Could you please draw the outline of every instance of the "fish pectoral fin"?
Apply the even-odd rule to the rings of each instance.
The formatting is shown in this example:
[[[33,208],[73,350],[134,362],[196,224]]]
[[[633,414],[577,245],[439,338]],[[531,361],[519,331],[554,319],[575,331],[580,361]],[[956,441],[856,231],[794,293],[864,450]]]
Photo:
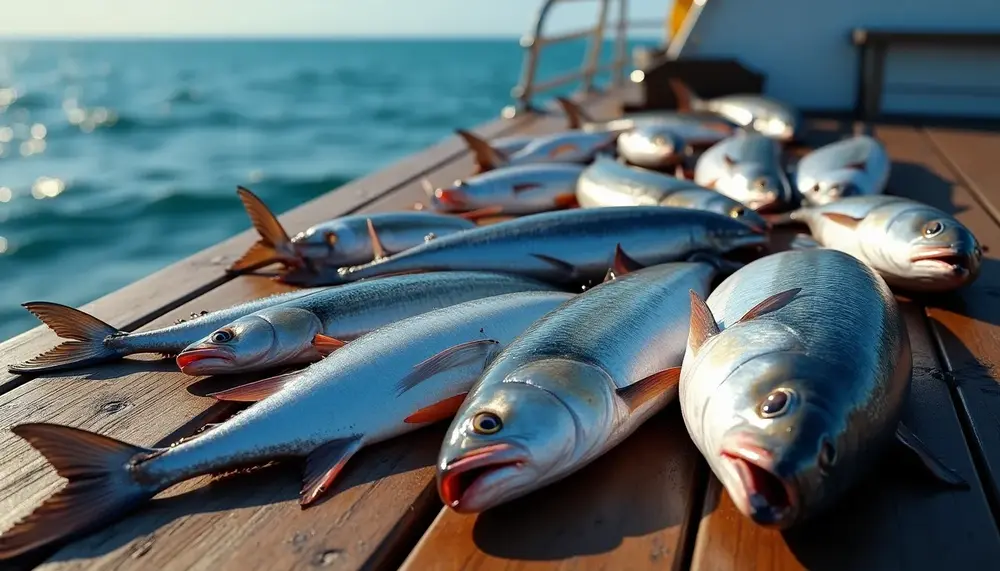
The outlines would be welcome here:
[[[650,400],[677,387],[680,377],[681,367],[674,367],[657,372],[630,385],[617,390],[617,394],[625,401],[632,412]]]
[[[616,246],[613,260],[610,268],[605,277],[605,281],[609,281],[638,270],[643,269],[643,265],[629,256],[624,250],[619,242]]]
[[[361,437],[355,437],[335,440],[322,445],[309,454],[306,459],[306,465],[303,477],[303,487],[300,494],[299,502],[302,507],[306,507],[312,503],[331,486],[333,482],[349,460],[362,446]]]
[[[897,442],[902,445],[898,448],[906,451],[912,458],[916,459],[925,470],[927,474],[933,477],[940,483],[952,487],[962,489],[969,489],[969,483],[955,471],[946,465],[934,455],[926,446],[902,421],[898,426],[895,434]]]
[[[366,221],[367,229],[372,246],[374,257],[374,261],[382,261],[387,257],[385,249],[378,236],[371,218],[367,218]]]
[[[404,422],[408,424],[416,424],[433,423],[449,419],[453,417],[464,402],[468,393],[460,393],[418,410],[404,419]]]
[[[738,320],[735,323],[745,322],[777,310],[788,305],[801,290],[803,288],[793,288],[773,295],[765,299],[749,310]]]
[[[207,395],[220,401],[235,402],[258,402],[276,393],[300,376],[301,370],[271,377]]]
[[[558,269],[568,275],[574,275],[576,272],[576,268],[571,264],[553,257],[542,254],[531,254],[533,257],[550,264]]]
[[[480,172],[486,172],[503,166],[509,162],[509,158],[507,154],[495,148],[482,138],[464,129],[456,129],[456,134],[463,139],[467,146],[474,155],[475,162]]]
[[[428,379],[446,370],[478,362],[486,363],[499,346],[501,342],[491,339],[479,339],[452,346],[428,358],[414,366],[413,370],[397,383],[397,395],[402,394]]]
[[[851,229],[853,229],[857,227],[863,219],[855,218],[845,214],[833,212],[825,212],[820,215],[831,221]]]
[[[704,299],[694,290],[690,290],[691,306],[691,320],[689,332],[688,346],[693,351],[697,351],[709,338],[720,333],[717,322],[711,310],[707,305]]]
[[[458,214],[457,216],[468,220],[475,221],[481,218],[500,215],[503,213],[503,207],[499,205],[494,205]]]
[[[316,334],[312,342],[313,347],[324,357],[347,344],[346,342],[332,337],[321,334]]]

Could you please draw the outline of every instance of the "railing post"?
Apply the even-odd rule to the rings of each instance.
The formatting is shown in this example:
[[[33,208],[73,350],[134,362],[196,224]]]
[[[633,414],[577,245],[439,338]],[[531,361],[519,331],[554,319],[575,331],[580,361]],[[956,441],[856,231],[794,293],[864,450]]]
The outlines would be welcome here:
[[[583,73],[583,91],[589,92],[594,90],[594,77],[598,68],[603,46],[604,31],[607,24],[608,4],[608,0],[601,0],[599,8],[598,23],[591,38],[591,43],[589,47],[588,54]]]
[[[613,76],[614,85],[619,87],[625,84],[625,67],[627,47],[628,12],[628,0],[619,0],[619,12],[617,29],[615,57]]]
[[[538,65],[539,54],[542,46],[540,39],[542,35],[542,29],[548,12],[558,0],[545,0],[536,13],[533,32],[531,38],[522,38],[521,45],[526,50],[521,78],[518,84],[512,91],[512,95],[516,100],[515,108],[509,112],[505,110],[504,115],[512,117],[519,112],[532,110],[533,87]]]

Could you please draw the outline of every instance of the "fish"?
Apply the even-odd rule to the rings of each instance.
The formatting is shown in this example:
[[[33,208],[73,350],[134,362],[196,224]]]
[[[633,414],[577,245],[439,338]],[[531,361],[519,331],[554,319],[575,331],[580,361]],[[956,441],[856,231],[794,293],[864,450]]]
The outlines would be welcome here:
[[[0,558],[11,558],[30,550],[84,534],[114,522],[174,484],[199,476],[284,458],[306,458],[299,504],[308,508],[329,489],[352,456],[361,448],[450,418],[484,368],[485,362],[537,319],[575,295],[563,292],[525,292],[485,298],[415,316],[372,332],[304,370],[214,394],[218,400],[254,403],[237,415],[171,447],[156,448],[138,446],[72,427],[46,423],[19,424],[10,430],[36,448],[68,482],[56,494],[0,537]]]
[[[589,133],[581,131],[568,131],[541,136],[515,153],[508,154],[492,146],[489,142],[465,130],[459,129],[455,131],[465,142],[474,155],[475,167],[474,175],[503,167],[528,164],[549,163],[572,163],[581,164],[590,162],[597,154],[614,149],[618,133]]]
[[[569,119],[569,127],[587,132],[612,132],[623,133],[630,130],[651,127],[690,129],[703,129],[717,132],[724,136],[730,136],[744,130],[741,126],[714,112],[689,110],[683,112],[658,110],[627,113],[620,118],[608,121],[597,121],[592,119],[583,108],[573,102],[561,97],[555,98]]]
[[[654,124],[649,126],[636,127],[620,134],[617,143],[618,156],[623,158],[631,164],[648,169],[663,170],[681,165],[686,159],[704,150],[727,137],[731,134],[699,125]]]
[[[667,80],[677,100],[677,108],[682,111],[706,111],[718,114],[745,128],[782,142],[791,142],[801,138],[804,123],[800,112],[792,106],[760,94],[736,94],[707,99],[701,99],[684,81],[674,78]]]
[[[890,286],[916,292],[946,292],[968,285],[978,278],[982,264],[983,248],[973,233],[954,217],[938,209],[908,198],[884,195],[851,196],[820,206],[805,207],[774,218],[775,225],[797,222],[807,224],[814,239],[824,247],[845,252],[873,267]]]
[[[678,393],[681,411],[687,431],[740,512],[760,526],[789,529],[834,506],[886,454],[897,450],[912,455],[929,473],[948,486],[967,487],[962,477],[940,462],[900,420],[910,387],[912,364],[910,344],[900,310],[887,284],[873,269],[851,256],[832,249],[779,252],[753,261],[731,274],[705,299],[701,292],[691,291],[689,337],[681,367]]]
[[[483,272],[430,272],[354,283],[332,288],[279,305],[263,309],[229,322],[189,345],[177,355],[176,361],[182,372],[191,375],[206,375],[256,371],[274,367],[315,362],[351,341],[372,330],[415,315],[479,298],[524,291],[558,291],[553,285],[514,275]]]
[[[8,366],[8,371],[17,374],[36,374],[68,370],[118,360],[132,354],[157,353],[167,356],[175,355],[189,345],[227,323],[260,310],[320,292],[324,288],[310,288],[261,298],[216,311],[191,314],[190,319],[183,319],[170,326],[137,332],[123,331],[81,310],[53,302],[34,301],[21,304],[65,341],[53,348],[24,362]]]
[[[392,274],[447,270],[494,271],[519,274],[562,286],[572,287],[591,280],[599,280],[605,275],[609,256],[619,245],[640,264],[649,265],[671,261],[681,261],[698,252],[726,253],[739,249],[759,247],[767,242],[768,236],[732,218],[714,213],[680,208],[638,206],[634,207],[575,209],[529,215],[437,239],[378,262],[360,266],[340,268],[335,275],[297,276],[301,282],[342,283]]]
[[[439,211],[454,212],[482,211],[493,208],[497,214],[514,215],[529,214],[576,206],[575,184],[585,166],[574,164],[551,163],[547,164],[528,164],[501,168],[473,176],[464,180],[458,180],[450,187],[434,189],[429,183],[424,183],[433,207]]]
[[[261,239],[227,269],[232,273],[243,273],[278,263],[288,268],[313,268],[325,266],[335,267],[364,263],[378,256],[396,253],[425,242],[430,237],[443,236],[473,228],[477,225],[475,221],[459,216],[418,211],[369,213],[339,217],[311,227],[290,238],[278,219],[254,192],[239,186],[237,193]]]
[[[532,492],[573,473],[620,443],[648,418],[675,400],[680,367],[686,347],[690,308],[688,292],[692,290],[707,294],[717,270],[711,264],[682,262],[656,265],[619,275],[571,299],[534,323],[499,354],[469,393],[447,431],[437,462],[438,493],[446,506],[460,513],[478,513]]]
[[[800,160],[795,170],[795,184],[804,204],[813,206],[821,205],[850,196],[874,195],[884,193],[890,174],[891,162],[883,145],[871,136],[861,135],[845,139],[819,148],[809,153]]]
[[[645,169],[626,166],[610,158],[599,157],[584,170],[577,183],[576,193],[579,204],[585,208],[620,206],[654,205],[695,209],[713,212],[738,220],[763,233],[769,230],[769,224],[761,215],[741,203],[713,190],[701,186],[690,180],[681,179]]]
[[[765,212],[778,210],[796,204],[791,185],[781,164],[780,147],[774,140],[755,133],[741,133],[717,143],[704,152],[697,160],[694,173],[694,182],[717,191],[758,211]]]

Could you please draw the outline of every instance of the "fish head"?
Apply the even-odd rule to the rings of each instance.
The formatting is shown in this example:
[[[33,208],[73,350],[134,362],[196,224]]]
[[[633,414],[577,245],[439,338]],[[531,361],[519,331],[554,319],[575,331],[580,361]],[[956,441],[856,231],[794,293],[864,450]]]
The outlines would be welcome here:
[[[740,189],[742,197],[740,201],[754,210],[762,212],[772,211],[782,206],[786,200],[785,182],[779,173],[772,171],[762,165],[751,163],[744,164],[736,163],[733,167],[732,177],[733,185]]]
[[[781,141],[790,141],[795,138],[797,121],[793,114],[782,112],[778,109],[767,113],[763,113],[759,116],[754,118],[752,125],[753,130],[771,138]]]
[[[619,154],[631,162],[643,166],[660,168],[674,165],[682,158],[686,150],[686,145],[684,140],[672,130],[662,126],[652,126],[637,129],[623,134],[619,137],[617,142]]]
[[[747,248],[755,248],[765,246],[768,240],[768,226],[758,213],[737,204],[731,205],[725,213],[721,213],[709,223],[701,225],[695,232],[706,232],[706,240],[717,253],[727,253]],[[754,224],[745,223],[743,219],[754,219],[759,217],[761,222]]]
[[[807,184],[800,186],[800,192],[803,199],[807,204],[815,206],[825,205],[847,197],[863,195],[864,180],[867,176],[864,172],[856,169],[841,169],[826,174],[816,179],[810,179]]]
[[[448,212],[456,212],[476,209],[482,206],[474,197],[482,192],[481,186],[473,181],[457,180],[451,185],[435,189],[430,197],[432,204],[436,209]]]
[[[316,361],[322,356],[313,344],[316,335],[322,332],[322,324],[314,314],[304,309],[273,307],[240,318],[213,332],[200,341],[190,345],[181,352],[176,359],[179,366],[184,373],[191,375],[225,374],[257,370],[278,365]]]
[[[292,239],[293,247],[296,254],[305,259],[325,263],[336,264],[340,258],[353,255],[358,249],[363,247],[367,237],[359,237],[346,226],[336,221],[329,223],[321,224],[311,227],[295,235]]]
[[[594,366],[564,359],[547,359],[526,364],[507,375],[499,382],[481,382],[467,398],[450,427],[439,455],[437,473],[438,490],[444,503],[458,512],[479,512],[524,495],[565,474],[573,468],[581,450],[591,449],[597,432],[594,427],[606,424],[607,411],[601,399],[582,397],[589,387],[608,386],[608,376]]]
[[[698,196],[692,196],[691,207],[718,213],[746,224],[756,232],[763,234],[769,231],[770,225],[759,213],[739,202],[717,192],[706,189],[705,190],[681,191],[675,194],[688,193],[692,194],[697,193]]]
[[[885,221],[885,238],[881,243],[881,262],[893,266],[887,269],[890,273],[904,278],[915,289],[930,291],[953,289],[974,280],[979,274],[982,262],[982,247],[973,233],[956,219],[932,207],[919,206],[907,208]]]

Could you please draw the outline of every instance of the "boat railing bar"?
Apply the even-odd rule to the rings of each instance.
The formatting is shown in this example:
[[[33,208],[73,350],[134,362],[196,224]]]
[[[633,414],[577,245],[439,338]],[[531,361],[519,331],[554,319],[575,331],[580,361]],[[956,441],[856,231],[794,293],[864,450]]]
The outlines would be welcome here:
[[[664,57],[669,60],[674,60],[678,59],[691,36],[693,30],[708,0],[694,0],[688,10],[680,27],[675,35],[669,39]]]
[[[628,16],[628,0],[599,0],[596,24],[590,28],[546,36],[543,31],[552,7],[557,4],[569,2],[580,2],[585,0],[544,0],[537,11],[530,33],[522,38],[520,44],[525,51],[520,80],[511,91],[516,104],[504,110],[504,116],[511,117],[522,111],[534,111],[533,100],[539,94],[580,81],[582,92],[593,92],[598,90],[595,83],[598,76],[610,72],[613,84],[620,87],[625,81],[625,68],[629,60],[627,56],[627,37],[630,29],[655,27],[660,29],[664,22],[647,19],[629,21]],[[537,77],[539,57],[543,48],[550,45],[589,38],[590,42],[580,68],[540,82]],[[612,63],[600,65],[607,30],[613,30],[615,34],[614,55]],[[618,15],[609,23],[611,5],[616,1],[618,5]]]

